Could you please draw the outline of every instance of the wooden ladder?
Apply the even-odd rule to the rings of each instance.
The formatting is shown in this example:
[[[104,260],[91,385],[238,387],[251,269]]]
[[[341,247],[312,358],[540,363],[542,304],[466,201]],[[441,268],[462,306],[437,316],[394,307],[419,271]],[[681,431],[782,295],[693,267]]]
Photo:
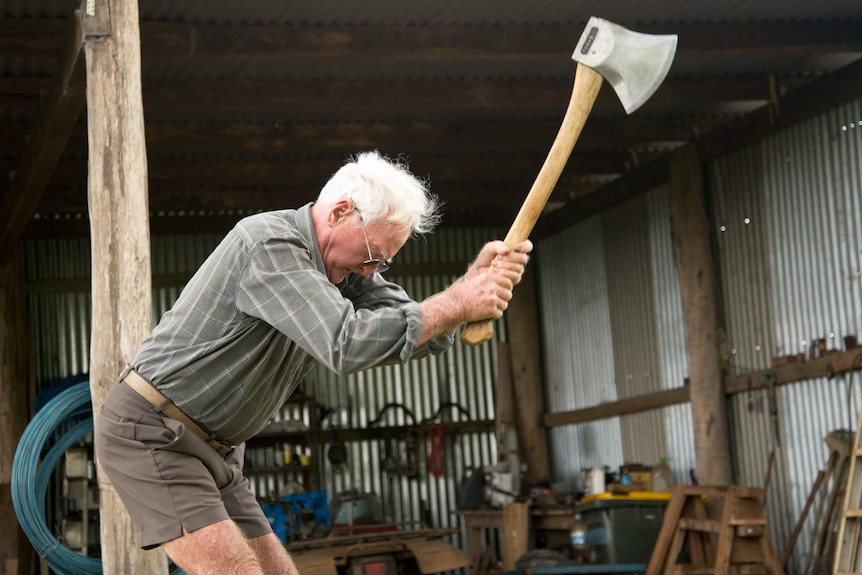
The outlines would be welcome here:
[[[837,534],[837,541],[833,573],[840,574],[862,573],[862,554],[859,553],[862,536],[862,470],[859,465],[862,454],[862,411],[860,411],[855,437],[851,452],[849,472],[847,478],[843,508]]]
[[[767,532],[763,506],[764,491],[758,488],[673,486],[671,499],[665,512],[663,523],[645,575],[778,575],[783,573],[781,563]],[[709,511],[722,513],[720,519],[709,519]]]

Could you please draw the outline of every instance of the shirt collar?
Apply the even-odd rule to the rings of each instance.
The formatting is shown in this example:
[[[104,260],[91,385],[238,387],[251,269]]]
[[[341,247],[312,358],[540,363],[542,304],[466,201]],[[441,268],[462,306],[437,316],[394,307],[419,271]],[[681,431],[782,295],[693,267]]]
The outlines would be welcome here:
[[[306,241],[306,245],[310,246],[313,261],[317,270],[326,276],[326,271],[316,233],[314,227],[311,215],[311,208],[315,202],[310,202],[295,211],[296,228]],[[347,284],[347,276],[337,285],[341,287]]]

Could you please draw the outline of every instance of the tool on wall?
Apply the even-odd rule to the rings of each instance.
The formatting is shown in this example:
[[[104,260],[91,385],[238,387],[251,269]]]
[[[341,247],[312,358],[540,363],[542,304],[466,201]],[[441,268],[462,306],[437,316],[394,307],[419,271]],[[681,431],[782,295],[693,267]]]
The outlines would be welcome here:
[[[427,452],[426,463],[428,473],[437,478],[443,477],[445,470],[445,463],[444,446],[445,436],[443,428],[440,424],[435,422],[443,420],[444,410],[452,410],[456,411],[468,421],[472,418],[469,413],[462,405],[452,401],[443,401],[433,415],[421,421],[421,426],[427,427]]]
[[[774,446],[780,449],[780,428],[776,387],[777,379],[774,371],[768,369],[763,376],[763,382],[766,389],[769,410],[769,414],[773,428]]]
[[[571,57],[577,64],[572,94],[561,126],[544,163],[504,241],[511,247],[528,238],[552,191],[586,122],[604,80],[610,83],[629,115],[647,101],[661,84],[670,69],[677,47],[677,35],[653,35],[634,32],[603,19],[591,17]],[[470,345],[477,345],[489,340],[493,334],[493,322],[489,320],[467,324],[461,332],[461,341]]]
[[[440,425],[434,424],[429,427],[427,433],[428,448],[427,463],[427,471],[436,478],[442,477],[445,471],[445,463],[443,450],[444,444],[444,434],[443,429]]]
[[[348,458],[348,451],[346,445],[338,436],[338,431],[342,426],[340,419],[342,412],[346,413],[349,419],[350,411],[349,407],[339,406],[323,412],[323,407],[320,418],[321,424],[328,423],[328,427],[332,432],[332,441],[329,446],[326,453],[327,459],[337,473],[342,473],[347,462]]]
[[[412,478],[418,476],[418,465],[415,456],[415,448],[414,429],[417,423],[414,413],[406,406],[395,401],[384,405],[373,420],[369,421],[369,427],[375,427],[381,423],[387,411],[394,409],[400,409],[410,421],[410,425],[406,429],[402,438],[398,438],[389,433],[383,441],[383,456],[381,462],[381,470],[387,473]],[[402,451],[399,447],[400,441],[404,441],[404,456],[400,455]]]

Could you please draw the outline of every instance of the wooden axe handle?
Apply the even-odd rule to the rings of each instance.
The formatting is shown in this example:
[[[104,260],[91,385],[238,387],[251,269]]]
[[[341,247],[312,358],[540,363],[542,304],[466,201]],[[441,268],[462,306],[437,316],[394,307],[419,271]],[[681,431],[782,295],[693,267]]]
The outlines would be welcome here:
[[[527,239],[544,208],[550,195],[553,190],[590,113],[601,87],[603,79],[598,72],[578,62],[576,70],[573,90],[567,110],[560,128],[547,157],[504,241],[510,248]],[[493,335],[493,320],[467,323],[462,330],[460,337],[462,342],[474,346],[489,340]]]

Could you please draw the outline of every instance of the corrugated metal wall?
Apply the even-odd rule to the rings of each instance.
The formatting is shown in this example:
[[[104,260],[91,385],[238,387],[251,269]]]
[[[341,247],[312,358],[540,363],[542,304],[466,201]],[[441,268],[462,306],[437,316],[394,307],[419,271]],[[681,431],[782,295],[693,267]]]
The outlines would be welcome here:
[[[414,361],[405,366],[390,366],[347,377],[338,377],[322,368],[313,371],[303,386],[305,393],[314,397],[318,405],[342,409],[342,427],[366,428],[387,403],[404,404],[420,422],[440,413],[434,421],[494,420],[494,384],[497,367],[497,345],[505,333],[505,322],[498,322],[494,340],[475,348],[459,345],[441,356]],[[37,390],[48,386],[54,381],[88,373],[91,312],[89,289],[90,251],[88,239],[26,240],[24,258]],[[438,478],[428,473],[426,466],[427,437],[416,437],[415,455],[421,472],[414,480],[381,472],[384,441],[349,442],[348,468],[335,469],[325,460],[325,445],[311,464],[320,487],[332,495],[350,489],[378,494],[383,513],[390,520],[403,523],[420,522],[420,501],[426,502],[433,527],[458,527],[458,520],[451,512],[456,508],[456,486],[466,469],[496,463],[496,445],[492,432],[482,432],[443,438],[444,474]],[[498,230],[441,230],[426,238],[411,242],[400,252],[390,275],[418,300],[446,288],[468,264],[486,239],[501,236]],[[218,243],[220,235],[185,236],[154,236],[152,247],[154,290],[154,322],[171,307],[185,282]],[[273,470],[294,447],[289,442],[248,449],[249,478],[259,498],[290,492],[301,473]],[[293,420],[311,427],[313,415],[309,404],[289,403],[275,421]],[[380,426],[408,425],[412,423],[400,409],[389,410]],[[428,275],[398,276],[398,264],[429,265]],[[440,264],[451,264],[452,275],[439,275]],[[406,459],[403,442],[394,442],[401,456]],[[469,417],[458,409],[444,407],[452,402],[462,407]]]
[[[537,248],[540,282],[540,299],[543,310],[555,310],[543,314],[547,403],[554,412],[568,411],[680,386],[688,373],[681,304],[671,248],[666,188],[662,188],[618,207],[538,244]],[[609,419],[551,429],[551,438],[555,455],[554,476],[558,481],[579,487],[583,471],[599,464],[617,468],[624,463],[655,464],[659,458],[669,458],[678,481],[682,481],[694,463],[690,407],[685,405]]]
[[[825,338],[830,348],[841,349],[843,336],[862,332],[862,101],[857,101],[713,163],[707,168],[721,298],[721,316],[727,330],[733,372],[740,373],[769,367],[773,357],[807,352],[813,338]],[[545,345],[548,404],[555,411],[568,411],[679,386],[688,374],[684,321],[670,239],[668,191],[664,186],[539,243],[537,247]],[[862,374],[799,383],[778,388],[778,423],[771,418],[765,392],[734,395],[729,404],[737,484],[763,486],[771,451],[775,449],[767,513],[770,531],[778,549],[782,551],[799,517],[814,480],[829,456],[824,437],[835,429],[856,427]],[[615,468],[625,462],[653,463],[658,456],[669,455],[677,481],[688,482],[687,471],[695,466],[690,405],[684,404],[647,413],[552,429],[556,480],[577,483],[580,470],[604,463]],[[797,572],[806,559],[813,522],[810,518],[795,548],[791,569]]]
[[[535,260],[538,264],[540,281],[539,298],[543,313],[543,341],[545,357],[546,401],[550,411],[563,411],[617,399],[613,361],[611,320],[608,302],[607,278],[601,228],[601,218],[595,217],[557,236],[539,243]],[[581,425],[553,428],[550,434],[553,474],[557,483],[565,483],[572,489],[579,487],[580,471],[597,465],[622,463],[623,459],[620,424],[616,418]]]
[[[780,134],[751,149],[716,162],[712,172],[725,309],[733,362],[738,371],[769,367],[772,357],[808,352],[813,339],[825,338],[830,349],[843,349],[842,337],[862,331],[862,161],[862,101],[856,101]],[[743,393],[733,398],[735,459],[740,483],[762,484],[772,447],[776,453],[768,512],[769,526],[778,541],[785,541],[795,526],[819,469],[824,468],[829,452],[823,438],[835,429],[856,429],[862,374],[818,379],[777,389],[778,421],[771,421],[765,396],[749,398]],[[793,551],[797,566],[806,563],[812,520]]]

